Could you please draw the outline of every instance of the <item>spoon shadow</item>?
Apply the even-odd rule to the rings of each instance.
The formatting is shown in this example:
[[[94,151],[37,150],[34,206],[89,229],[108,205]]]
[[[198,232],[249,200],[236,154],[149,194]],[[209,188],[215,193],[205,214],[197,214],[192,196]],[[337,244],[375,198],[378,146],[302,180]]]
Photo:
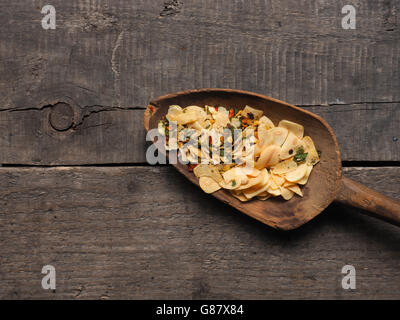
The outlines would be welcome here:
[[[242,232],[250,233],[254,237],[263,241],[275,244],[280,243],[285,246],[298,246],[313,241],[320,241],[320,238],[329,233],[343,234],[344,238],[359,242],[369,243],[373,242],[382,249],[388,249],[392,251],[395,247],[399,247],[400,241],[400,234],[397,227],[365,215],[360,213],[360,210],[342,205],[337,203],[333,203],[326,208],[322,213],[301,227],[290,231],[283,231],[275,229],[255,220],[232,207],[226,205],[210,195],[204,193],[197,187],[190,183],[179,173],[175,173],[174,178],[177,188],[177,192],[191,193],[191,200],[198,202],[203,209],[199,214],[203,214],[205,219],[213,219],[217,218],[225,224],[234,225]]]

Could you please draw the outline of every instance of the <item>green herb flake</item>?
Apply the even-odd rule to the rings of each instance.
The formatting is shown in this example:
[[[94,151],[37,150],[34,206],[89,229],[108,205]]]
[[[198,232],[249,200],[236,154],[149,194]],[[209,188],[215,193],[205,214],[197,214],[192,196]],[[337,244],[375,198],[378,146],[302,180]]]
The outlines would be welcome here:
[[[294,157],[294,161],[297,161],[295,162],[300,163],[305,162],[305,161],[307,157],[308,153],[304,153],[304,149],[303,147],[299,147],[296,152],[296,153]]]
[[[299,163],[301,163],[305,161],[308,154],[306,153],[302,153],[304,154],[297,154],[294,156],[294,160]]]
[[[296,150],[296,154],[303,154],[304,153],[304,149],[303,146],[301,146]]]
[[[236,181],[234,179],[232,182],[232,187],[236,186]]]

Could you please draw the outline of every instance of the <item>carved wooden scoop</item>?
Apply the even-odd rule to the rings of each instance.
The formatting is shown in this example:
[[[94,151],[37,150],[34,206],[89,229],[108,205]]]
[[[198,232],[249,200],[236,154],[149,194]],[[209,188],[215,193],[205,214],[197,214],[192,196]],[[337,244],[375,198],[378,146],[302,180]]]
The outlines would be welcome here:
[[[290,104],[262,95],[243,91],[226,89],[202,89],[175,93],[163,96],[151,102],[144,113],[144,125],[147,131],[153,128],[157,128],[158,120],[168,112],[169,106],[175,104],[185,107],[191,105],[220,105],[230,107],[243,108],[247,105],[264,111],[265,115],[275,123],[285,119],[296,122],[304,126],[306,134],[312,137],[317,149],[321,151],[321,159],[312,172],[307,184],[303,188],[303,197],[294,197],[287,202],[279,197],[262,201],[254,199],[248,202],[242,202],[235,198],[227,190],[220,190],[214,193],[213,196],[246,214],[272,227],[284,230],[295,229],[312,219],[319,214],[333,201],[344,203],[364,210],[376,217],[400,226],[400,203],[358,183],[341,176],[341,163],[340,154],[336,138],[332,130],[325,120],[314,114]],[[187,166],[179,163],[174,167],[193,183],[198,185],[198,180],[193,173],[188,171]]]

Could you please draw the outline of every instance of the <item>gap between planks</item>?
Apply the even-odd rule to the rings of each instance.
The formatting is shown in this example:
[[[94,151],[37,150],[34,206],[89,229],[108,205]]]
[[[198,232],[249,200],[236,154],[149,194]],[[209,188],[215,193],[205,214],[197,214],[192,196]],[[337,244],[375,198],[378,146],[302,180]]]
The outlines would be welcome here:
[[[115,163],[93,164],[65,165],[61,164],[55,165],[44,165],[22,164],[0,164],[0,167],[7,168],[45,168],[64,167],[68,167],[72,168],[77,167],[162,167],[171,166],[168,164],[162,164],[152,165],[145,162],[139,163]],[[400,161],[342,161],[342,167],[346,168],[357,167],[373,168],[388,167],[400,167]]]

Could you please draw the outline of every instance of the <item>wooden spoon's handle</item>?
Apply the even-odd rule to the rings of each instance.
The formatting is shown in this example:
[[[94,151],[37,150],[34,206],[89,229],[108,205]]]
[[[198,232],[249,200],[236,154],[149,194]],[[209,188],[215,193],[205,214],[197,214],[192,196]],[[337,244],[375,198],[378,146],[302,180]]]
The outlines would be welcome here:
[[[393,224],[400,226],[400,203],[397,201],[381,194],[376,191],[365,186],[350,179],[343,177],[341,188],[337,197],[336,201],[368,211],[374,217],[385,220]]]

